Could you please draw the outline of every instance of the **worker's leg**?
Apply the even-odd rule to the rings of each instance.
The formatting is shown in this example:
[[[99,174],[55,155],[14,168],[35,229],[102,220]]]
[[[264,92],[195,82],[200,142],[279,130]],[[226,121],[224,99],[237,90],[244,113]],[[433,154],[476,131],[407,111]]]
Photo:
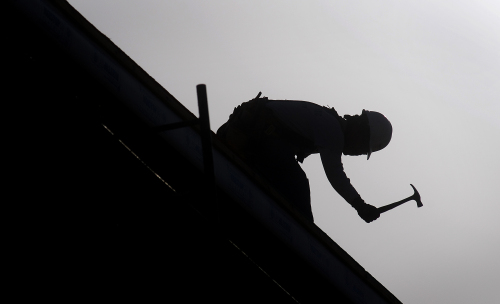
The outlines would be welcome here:
[[[266,143],[266,147],[263,151],[262,155],[256,163],[257,170],[265,177],[280,194],[309,220],[313,221],[313,217],[311,209],[309,183],[306,175],[296,160],[293,152],[293,148],[283,141],[274,140]]]

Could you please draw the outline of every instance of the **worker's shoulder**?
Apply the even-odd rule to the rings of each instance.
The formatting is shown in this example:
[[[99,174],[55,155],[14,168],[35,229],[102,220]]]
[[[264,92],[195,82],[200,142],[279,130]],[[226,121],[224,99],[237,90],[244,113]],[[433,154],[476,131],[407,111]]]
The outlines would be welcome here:
[[[334,108],[332,107],[324,106],[314,103],[310,101],[302,100],[298,100],[278,99],[267,99],[268,104],[269,103],[274,103],[279,104],[284,106],[288,105],[289,106],[297,106],[306,107],[317,108],[325,110],[329,110]]]
[[[326,113],[331,115],[327,115],[326,117],[338,118],[339,116],[335,109],[331,107],[322,106],[315,103],[309,101],[297,100],[275,100],[269,99],[267,103],[268,107],[278,110],[283,109],[283,110],[288,109],[294,109],[298,111],[303,111],[303,114],[309,113],[320,114]]]
[[[278,100],[272,99],[268,99],[267,104],[272,107],[293,108],[312,110],[322,110],[327,109],[322,106],[319,105],[312,102],[300,100],[284,100],[282,99]]]
[[[291,104],[296,104],[309,105],[318,106],[318,105],[309,101],[302,100],[298,100],[280,99],[268,99],[268,101],[274,103]]]

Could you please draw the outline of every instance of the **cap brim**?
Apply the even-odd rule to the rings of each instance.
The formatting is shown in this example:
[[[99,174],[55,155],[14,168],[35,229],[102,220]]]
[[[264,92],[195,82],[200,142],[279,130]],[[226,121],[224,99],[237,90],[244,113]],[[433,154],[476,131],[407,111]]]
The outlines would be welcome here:
[[[370,133],[369,139],[368,148],[367,159],[368,161],[370,157],[372,152],[371,149],[371,131]],[[370,112],[364,109],[362,111],[362,115],[366,112]],[[369,120],[370,122],[368,115],[366,115],[366,119],[368,120],[368,124],[369,124]]]

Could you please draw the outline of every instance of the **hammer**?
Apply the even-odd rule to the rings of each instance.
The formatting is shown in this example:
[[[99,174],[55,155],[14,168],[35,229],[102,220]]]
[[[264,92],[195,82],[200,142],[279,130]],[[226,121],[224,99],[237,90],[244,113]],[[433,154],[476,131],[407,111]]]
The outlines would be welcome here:
[[[411,184],[410,184],[414,191],[414,194],[411,196],[400,201],[393,203],[377,208],[381,214],[382,213],[385,212],[394,208],[406,202],[411,200],[415,200],[417,203],[417,207],[422,207],[423,205],[419,194],[415,187]]]

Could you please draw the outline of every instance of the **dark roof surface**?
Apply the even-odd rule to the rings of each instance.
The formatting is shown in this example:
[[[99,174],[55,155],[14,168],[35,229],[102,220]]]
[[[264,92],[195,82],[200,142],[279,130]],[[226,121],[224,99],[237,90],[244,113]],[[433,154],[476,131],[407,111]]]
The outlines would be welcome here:
[[[164,290],[162,278],[169,275],[177,281],[174,288],[189,293],[196,288],[209,297],[220,297],[224,289],[228,298],[256,293],[252,286],[275,293],[277,301],[321,302],[329,299],[349,303],[401,303],[320,229],[303,218],[263,180],[214,137],[214,156],[218,186],[218,202],[206,198],[206,183],[202,173],[198,125],[155,135],[149,128],[168,123],[192,120],[197,118],[65,1],[24,1],[11,1],[27,18],[27,23],[12,21],[19,32],[11,31],[12,67],[11,90],[16,91],[21,104],[44,116],[31,117],[41,134],[47,134],[41,143],[33,146],[54,147],[53,153],[40,158],[40,164],[50,160],[51,168],[37,165],[37,172],[56,171],[60,176],[53,180],[72,192],[73,197],[89,202],[76,204],[94,225],[81,219],[69,225],[76,230],[83,250],[91,259],[74,269],[89,275],[88,270],[93,269],[99,286],[104,287],[107,278],[118,281],[129,288],[141,285],[138,275],[146,282],[144,290]],[[226,279],[218,282],[228,288],[215,288],[213,273],[222,273]],[[85,259],[83,255],[75,254],[74,259]],[[180,265],[181,271],[171,270]],[[76,212],[73,205],[68,211]],[[105,256],[99,258],[100,249]]]

